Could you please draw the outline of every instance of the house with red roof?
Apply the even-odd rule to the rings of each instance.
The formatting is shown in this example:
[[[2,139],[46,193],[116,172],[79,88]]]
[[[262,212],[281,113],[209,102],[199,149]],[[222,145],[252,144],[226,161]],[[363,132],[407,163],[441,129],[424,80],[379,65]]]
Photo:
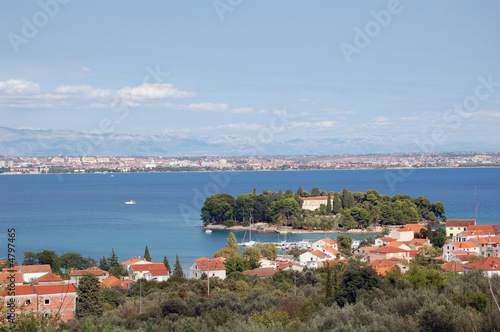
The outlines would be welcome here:
[[[336,259],[338,254],[340,258],[341,256],[341,252],[329,245],[323,245],[316,250],[318,250],[329,256],[330,259]]]
[[[280,271],[283,270],[292,270],[293,268],[293,263],[289,262],[282,262],[277,265],[276,270]]]
[[[0,285],[5,285],[10,284],[13,282],[15,286],[19,285],[23,285],[23,274],[20,272],[11,272],[13,273],[7,272],[3,272],[1,273],[0,274]]]
[[[388,236],[395,239],[399,241],[411,241],[414,237],[414,231],[410,229],[406,228],[397,228],[399,229],[394,229],[389,232]]]
[[[99,281],[101,282],[108,277],[109,277],[110,273],[109,272],[104,270],[101,270],[97,267],[95,266],[88,269],[82,270],[71,270],[70,273],[70,282],[78,284],[78,280],[85,274],[88,273],[93,274],[98,277]]]
[[[309,210],[313,211],[319,209],[322,204],[326,206],[328,201],[328,196],[319,196],[317,197],[301,197],[301,208],[305,210]],[[331,201],[332,207],[333,205],[334,198],[332,195],[330,199]]]
[[[328,238],[324,238],[316,241],[312,243],[311,249],[317,249],[324,245],[328,245],[338,250],[338,245],[336,241],[332,239]]]
[[[413,230],[414,234],[419,234],[422,229],[426,229],[427,228],[422,225],[417,223],[409,223],[411,224],[406,224],[402,227],[404,228]]]
[[[36,280],[40,277],[48,273],[52,272],[49,264],[43,264],[41,265],[27,265],[15,266],[11,268],[3,268],[3,272],[13,271],[17,272],[21,272],[23,275],[23,282],[28,283]]]
[[[476,225],[476,220],[474,219],[448,219],[446,225],[446,235],[448,238],[452,238],[456,235],[462,231],[468,230],[467,229],[467,227],[471,226]]]
[[[143,278],[149,281],[155,281],[160,282],[168,280],[170,276],[168,271],[163,263],[148,263],[146,264],[142,263],[134,264],[130,265],[129,270],[129,278],[134,281],[138,281],[139,279]]]
[[[406,250],[408,251],[412,249],[406,244],[402,242],[398,241],[393,241],[386,245],[389,246]],[[407,240],[406,242],[408,242]]]
[[[348,261],[345,259],[340,259],[336,260],[328,260],[324,262],[323,262],[321,267],[332,267],[340,263],[344,264],[345,265],[349,265]]]
[[[443,247],[443,260],[445,261],[449,261],[451,256],[451,253],[461,252],[465,252],[470,253],[475,255],[479,255],[480,253],[480,249],[477,243],[472,242],[474,241],[455,242],[448,240]]]
[[[369,262],[377,260],[389,260],[393,259],[402,260],[409,260],[409,251],[404,249],[399,248],[390,246],[387,246],[379,248],[370,251],[369,256]]]
[[[309,268],[317,268],[322,265],[320,263],[325,261],[331,258],[331,256],[326,254],[321,251],[317,250],[311,250],[309,251],[304,253],[299,256],[299,261],[301,265],[305,265]]]
[[[63,282],[63,279],[59,276],[52,273],[48,273],[42,276],[37,279],[38,284],[58,284]]]
[[[498,257],[488,257],[478,261],[464,265],[464,273],[466,273],[472,270],[482,270],[489,277],[493,276],[494,275],[500,275],[500,258]]]
[[[458,274],[462,274],[464,270],[464,264],[461,263],[456,261],[448,261],[450,262],[446,262],[443,264],[439,264],[439,265],[444,271],[458,273]]]
[[[375,239],[375,246],[379,246],[378,247],[384,246],[390,243],[390,242],[397,241],[397,239],[390,237],[380,237]]]
[[[226,278],[226,268],[224,264],[224,258],[220,257],[214,258],[201,257],[194,261],[191,265],[189,269],[189,279],[201,279],[203,275],[209,276],[210,278],[217,277],[223,280]]]
[[[5,289],[0,295],[5,301],[3,305],[8,301],[14,301],[17,305],[15,314],[19,314],[21,309],[26,311],[31,310],[36,312],[40,312],[47,317],[54,316],[60,317],[61,321],[68,321],[74,318],[77,294],[75,284],[62,283],[58,284],[34,285],[27,284],[16,286],[15,295],[10,297]]]
[[[415,238],[410,241],[406,241],[405,244],[407,244],[410,248],[412,250],[417,250],[424,246],[431,246],[430,240],[429,239],[425,239]]]
[[[401,263],[395,260],[374,260],[367,265],[370,266],[380,275],[385,275],[392,270],[392,269],[397,268],[402,272],[400,273],[405,273],[409,270],[409,266]]]
[[[135,264],[144,264],[153,263],[148,261],[143,258],[141,259],[136,256],[133,258],[120,263],[123,267],[124,266],[127,270],[128,271],[130,267],[130,265]]]

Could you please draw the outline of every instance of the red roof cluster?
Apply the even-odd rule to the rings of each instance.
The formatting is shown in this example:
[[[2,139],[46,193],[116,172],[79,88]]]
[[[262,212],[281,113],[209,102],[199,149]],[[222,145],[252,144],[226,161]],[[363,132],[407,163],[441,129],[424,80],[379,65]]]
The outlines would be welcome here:
[[[195,261],[201,271],[206,271],[210,270],[211,271],[222,270],[226,270],[226,268],[224,264],[223,263],[223,258],[219,257],[212,259],[204,257],[203,257],[196,260]]]
[[[466,227],[471,226],[476,224],[476,220],[474,219],[448,219],[446,225],[446,227]]]

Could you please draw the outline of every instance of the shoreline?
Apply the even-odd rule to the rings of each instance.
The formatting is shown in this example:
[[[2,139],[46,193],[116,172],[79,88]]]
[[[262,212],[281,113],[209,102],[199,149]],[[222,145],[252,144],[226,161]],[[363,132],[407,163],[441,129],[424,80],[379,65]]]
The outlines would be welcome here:
[[[372,230],[352,229],[347,231],[335,230],[314,230],[292,229],[292,227],[280,227],[274,226],[268,227],[268,223],[255,223],[250,229],[254,232],[265,234],[335,234],[341,234],[364,235],[374,235],[382,233],[382,227],[378,226]],[[224,225],[215,225],[212,224],[204,226],[199,226],[199,228],[207,230],[230,231],[249,231],[251,226],[245,227],[240,225],[236,225],[231,227],[227,227]]]

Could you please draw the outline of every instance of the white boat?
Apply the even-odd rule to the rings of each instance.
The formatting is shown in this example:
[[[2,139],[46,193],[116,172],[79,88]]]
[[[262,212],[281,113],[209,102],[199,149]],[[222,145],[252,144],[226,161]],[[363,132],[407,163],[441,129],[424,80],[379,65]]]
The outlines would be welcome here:
[[[253,247],[256,243],[255,241],[251,240],[247,242],[243,242],[242,245],[245,247]]]
[[[136,204],[136,202],[132,200],[125,202],[125,204],[130,205]]]
[[[209,234],[213,232],[211,231],[213,230],[207,229],[206,228],[205,233]]]

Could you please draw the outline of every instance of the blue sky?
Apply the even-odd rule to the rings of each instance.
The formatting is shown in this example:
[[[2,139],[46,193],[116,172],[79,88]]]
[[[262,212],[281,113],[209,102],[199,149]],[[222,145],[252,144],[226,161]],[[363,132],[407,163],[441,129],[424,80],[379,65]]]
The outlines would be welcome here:
[[[110,1],[42,0],[38,1],[3,1],[0,13],[0,126],[16,128],[68,130],[146,135],[224,136],[264,138],[272,132],[272,140],[323,138],[363,139],[390,137],[392,141],[415,142],[415,150],[500,150],[500,70],[500,3],[496,1],[261,1],[257,0],[175,1]]]

